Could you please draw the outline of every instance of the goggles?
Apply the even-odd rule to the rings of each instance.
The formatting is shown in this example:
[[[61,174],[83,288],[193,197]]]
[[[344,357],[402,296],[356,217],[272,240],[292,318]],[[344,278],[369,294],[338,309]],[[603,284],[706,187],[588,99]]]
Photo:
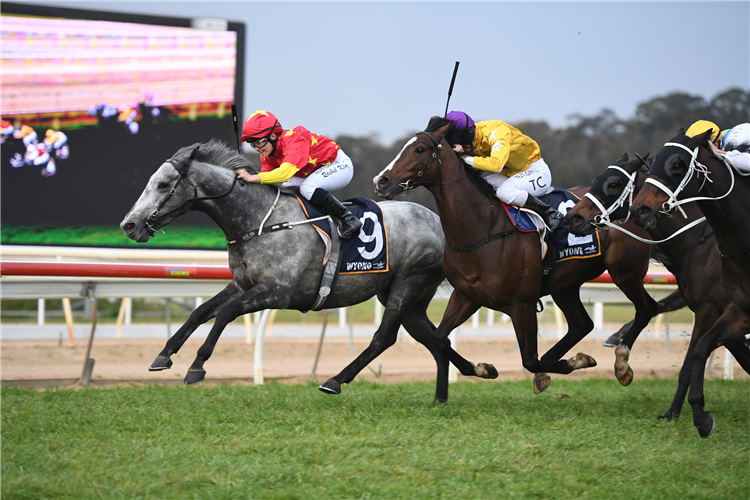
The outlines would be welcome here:
[[[268,137],[262,137],[264,138],[247,140],[246,142],[251,145],[254,149],[258,149],[262,148],[267,144],[269,140]]]

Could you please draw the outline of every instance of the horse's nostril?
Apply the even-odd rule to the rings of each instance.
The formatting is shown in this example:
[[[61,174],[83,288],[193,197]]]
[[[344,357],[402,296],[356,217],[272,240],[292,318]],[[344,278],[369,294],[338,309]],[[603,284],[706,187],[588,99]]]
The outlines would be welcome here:
[[[128,223],[124,224],[123,228],[128,231],[133,229],[135,226],[135,224],[133,223]]]
[[[389,180],[387,177],[382,177],[378,180],[378,184],[383,185],[388,184]]]

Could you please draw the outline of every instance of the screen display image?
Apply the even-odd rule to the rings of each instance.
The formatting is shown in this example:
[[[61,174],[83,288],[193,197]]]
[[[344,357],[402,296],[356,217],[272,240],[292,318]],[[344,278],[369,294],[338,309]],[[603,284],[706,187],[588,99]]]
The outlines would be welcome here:
[[[2,3],[2,154],[0,158],[2,244],[97,246],[133,246],[117,226],[142,191],[152,173],[179,148],[216,137],[236,146],[231,107],[242,98],[244,24],[215,20],[197,20],[144,16]],[[203,213],[190,213],[175,221],[173,231],[178,237],[154,238],[147,247],[213,247],[226,245],[220,232]]]

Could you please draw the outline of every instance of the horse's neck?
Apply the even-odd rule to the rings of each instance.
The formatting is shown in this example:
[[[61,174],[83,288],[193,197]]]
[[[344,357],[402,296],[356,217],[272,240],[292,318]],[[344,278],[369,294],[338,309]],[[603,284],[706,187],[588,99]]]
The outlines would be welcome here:
[[[287,215],[290,199],[288,195],[280,194],[277,201],[278,189],[274,186],[264,185],[253,183],[245,183],[244,186],[236,183],[230,193],[225,196],[200,202],[196,209],[205,212],[222,230],[228,239],[236,238],[252,230],[257,229],[267,216],[266,224],[270,224]],[[199,192],[199,196],[214,196],[228,191],[231,186],[231,180],[217,182],[217,177],[215,173],[211,180],[207,180],[204,184],[214,186],[210,193]]]
[[[493,200],[484,193],[480,189],[469,177],[468,173],[461,170],[463,166],[456,160],[456,167],[446,161],[439,175],[428,188],[434,196],[443,228],[447,238],[453,245],[462,245],[469,244],[486,235],[494,212],[494,226],[498,227],[498,221],[505,221],[498,206],[492,209]]]
[[[750,226],[750,183],[713,156],[707,149],[700,159],[711,173],[712,182],[706,182],[698,196],[722,199],[698,201],[698,205],[713,228],[722,253],[734,253],[747,250],[750,246],[750,234],[747,230]],[[732,176],[734,176],[734,183],[732,187]],[[726,196],[731,187],[732,191]]]

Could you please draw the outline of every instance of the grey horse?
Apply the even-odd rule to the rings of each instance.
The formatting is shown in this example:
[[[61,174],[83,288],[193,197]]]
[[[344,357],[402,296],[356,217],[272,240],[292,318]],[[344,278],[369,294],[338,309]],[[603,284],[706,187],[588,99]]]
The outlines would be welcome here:
[[[293,194],[282,192],[274,185],[246,184],[236,179],[236,169],[255,170],[251,162],[220,140],[183,147],[163,163],[151,177],[144,191],[119,225],[128,237],[137,242],[147,242],[154,232],[190,210],[203,211],[222,229],[228,241],[238,241],[228,245],[229,266],[234,278],[223,290],[195,310],[184,325],[171,337],[149,368],[152,372],[167,369],[172,365],[171,358],[198,327],[215,317],[215,322],[184,379],[185,384],[196,384],[206,377],[204,367],[226,325],[241,315],[267,309],[309,310],[317,299],[324,268],[325,244],[310,224],[296,225],[293,229],[267,233],[244,241],[241,236],[257,228],[305,220],[306,216]],[[325,304],[325,308],[338,308],[360,303],[376,295],[385,308],[382,320],[370,344],[351,364],[319,387],[322,392],[339,395],[342,384],[351,382],[360,371],[395,342],[400,324],[433,354],[437,367],[438,380],[447,380],[448,362],[453,362],[462,374],[494,379],[498,373],[491,364],[468,362],[448,346],[437,347],[433,341],[435,327],[427,317],[427,306],[444,279],[443,266],[444,235],[438,216],[421,205],[405,202],[382,202],[380,206],[386,221],[389,255],[389,270],[383,273],[343,274],[336,279]],[[447,401],[447,384],[437,384],[436,400]]]

